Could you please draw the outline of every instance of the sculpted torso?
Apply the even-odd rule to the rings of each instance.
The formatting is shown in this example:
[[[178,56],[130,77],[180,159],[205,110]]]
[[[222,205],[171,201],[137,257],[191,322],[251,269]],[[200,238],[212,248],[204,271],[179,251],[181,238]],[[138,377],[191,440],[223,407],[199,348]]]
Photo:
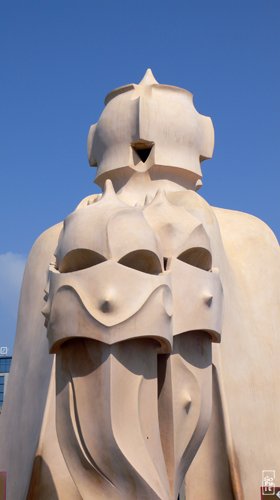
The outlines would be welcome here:
[[[182,89],[158,84],[149,70],[141,83],[115,90],[107,97],[105,109],[97,125],[92,126],[89,135],[89,164],[98,166],[96,181],[103,188],[103,194],[88,197],[59,225],[46,232],[35,245],[28,263],[23,288],[15,353],[5,409],[0,421],[0,466],[8,471],[8,499],[178,499],[250,499],[259,492],[261,471],[279,460],[275,444],[279,438],[277,422],[271,411],[277,404],[277,378],[273,363],[267,364],[265,376],[260,371],[260,363],[277,359],[279,307],[279,248],[270,230],[258,220],[245,214],[212,208],[196,191],[201,184],[200,162],[213,154],[213,127],[210,119],[199,114],[192,105],[192,95]],[[20,415],[16,411],[22,373],[33,389],[22,402]],[[266,422],[270,422],[271,435],[266,434]],[[3,436],[9,425],[15,432]],[[261,455],[256,450],[265,444]]]

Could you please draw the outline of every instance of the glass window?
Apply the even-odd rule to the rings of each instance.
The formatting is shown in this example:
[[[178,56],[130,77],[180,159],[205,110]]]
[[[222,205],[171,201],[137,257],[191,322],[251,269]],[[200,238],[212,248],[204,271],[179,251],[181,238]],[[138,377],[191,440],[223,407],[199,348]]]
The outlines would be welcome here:
[[[12,359],[11,357],[2,357],[4,358],[0,358],[0,373],[9,373]]]

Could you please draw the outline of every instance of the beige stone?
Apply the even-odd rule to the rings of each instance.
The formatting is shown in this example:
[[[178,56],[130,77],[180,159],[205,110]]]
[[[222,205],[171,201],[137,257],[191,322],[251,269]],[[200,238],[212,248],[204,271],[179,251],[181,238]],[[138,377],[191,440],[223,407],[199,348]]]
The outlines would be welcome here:
[[[93,499],[149,499],[206,498],[212,500],[258,498],[262,469],[280,470],[279,401],[278,363],[279,354],[279,247],[272,233],[263,222],[249,215],[212,207],[196,192],[201,184],[201,161],[212,156],[214,137],[212,121],[195,110],[190,93],[180,88],[158,84],[149,69],[142,81],[116,90],[107,96],[105,108],[97,124],[90,128],[88,143],[90,165],[97,166],[97,181],[105,192],[85,198],[65,221],[44,233],[35,244],[28,261],[21,295],[15,351],[4,410],[0,418],[0,469],[8,472],[8,500]]]

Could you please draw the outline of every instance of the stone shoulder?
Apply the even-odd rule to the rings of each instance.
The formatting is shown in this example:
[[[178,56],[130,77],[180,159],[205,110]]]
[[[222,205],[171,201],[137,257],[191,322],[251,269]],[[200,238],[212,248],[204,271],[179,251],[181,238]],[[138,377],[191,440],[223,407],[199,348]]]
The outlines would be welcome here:
[[[63,226],[63,222],[60,222],[52,226],[47,229],[37,237],[29,253],[27,263],[31,258],[32,260],[46,251],[46,247],[51,248],[55,245],[56,246],[60,232]]]
[[[266,246],[266,245],[279,250],[279,244],[275,235],[269,226],[264,221],[253,215],[243,212],[215,207],[213,209],[219,224],[221,233],[223,240],[225,239],[230,242],[238,238],[239,244],[250,243],[257,243]]]

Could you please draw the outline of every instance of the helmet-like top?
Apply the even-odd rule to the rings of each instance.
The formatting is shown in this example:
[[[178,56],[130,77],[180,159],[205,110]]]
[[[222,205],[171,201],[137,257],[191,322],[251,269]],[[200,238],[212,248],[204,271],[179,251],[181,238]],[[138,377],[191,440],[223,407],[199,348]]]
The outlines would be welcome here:
[[[178,168],[181,176],[184,170],[194,188],[198,185],[202,176],[200,165],[201,161],[212,157],[214,142],[214,131],[211,119],[198,113],[193,104],[193,97],[191,93],[178,87],[158,84],[149,68],[140,84],[131,84],[117,89],[108,94],[105,100],[106,106],[97,124],[91,126],[88,138],[88,154],[90,166],[98,166],[96,182],[102,186],[107,178],[113,177],[113,171],[120,169],[131,169],[137,172],[145,172],[149,170],[151,175],[157,171],[161,172],[160,177],[172,179],[172,175],[178,176]]]

